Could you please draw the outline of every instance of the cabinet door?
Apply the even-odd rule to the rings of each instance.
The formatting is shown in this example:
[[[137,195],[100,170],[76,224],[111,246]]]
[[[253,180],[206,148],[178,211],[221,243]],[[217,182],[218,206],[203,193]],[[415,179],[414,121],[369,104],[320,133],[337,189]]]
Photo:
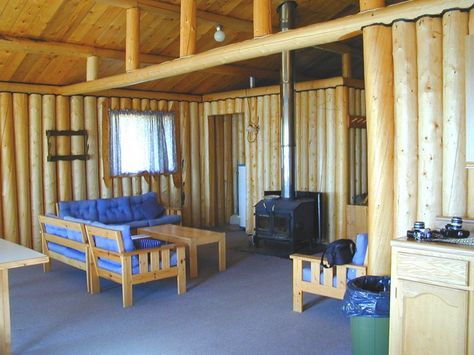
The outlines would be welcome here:
[[[466,354],[467,340],[468,297],[468,291],[454,289],[403,280],[398,280],[394,286],[390,318],[391,325],[390,348],[390,354],[411,355],[428,354],[433,355],[438,354],[462,355]]]

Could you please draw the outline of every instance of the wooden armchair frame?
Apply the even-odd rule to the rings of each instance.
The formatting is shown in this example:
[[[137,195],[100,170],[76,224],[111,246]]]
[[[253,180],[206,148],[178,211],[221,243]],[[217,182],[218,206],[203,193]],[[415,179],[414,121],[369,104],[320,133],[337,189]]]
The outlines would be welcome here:
[[[42,252],[51,259],[55,259],[69,265],[82,270],[86,271],[86,276],[87,292],[91,292],[91,271],[93,267],[88,243],[84,226],[83,224],[76,222],[68,221],[57,218],[40,215],[38,216],[39,222],[42,248]],[[82,238],[81,242],[68,239],[64,237],[60,237],[46,232],[46,225],[49,225],[79,232],[81,233]],[[85,254],[85,261],[83,262],[53,251],[49,249],[48,242],[52,242],[62,246],[74,249]],[[49,272],[51,268],[51,261],[43,265],[44,272]]]
[[[124,249],[122,236],[120,231],[96,227],[87,225],[85,226],[87,238],[88,238],[94,267],[94,272],[91,273],[91,294],[100,293],[100,277],[116,282],[122,285],[123,308],[133,305],[133,285],[166,278],[177,277],[177,284],[178,294],[185,294],[186,288],[185,245],[169,244],[154,248],[135,250],[127,253]],[[118,247],[119,252],[115,252],[96,247],[94,236],[98,236],[112,240],[116,242]],[[121,264],[122,271],[121,274],[100,268],[98,261],[99,258]],[[132,273],[132,257],[137,255],[139,262],[139,272],[135,274]],[[173,251],[177,252],[177,262],[176,266],[170,266],[171,252]]]

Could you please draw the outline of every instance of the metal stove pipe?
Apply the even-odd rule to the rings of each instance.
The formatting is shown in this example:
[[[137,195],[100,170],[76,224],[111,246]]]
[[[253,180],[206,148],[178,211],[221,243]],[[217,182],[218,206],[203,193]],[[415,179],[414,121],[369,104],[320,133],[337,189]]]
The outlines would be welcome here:
[[[294,70],[293,66],[294,58],[294,51],[282,51],[280,91],[281,119],[281,197],[291,199],[295,198],[295,121],[295,107],[294,100],[295,96],[294,87]],[[294,17],[297,4],[295,1],[285,1],[279,5],[278,10],[280,17],[280,31],[286,31],[294,27]]]

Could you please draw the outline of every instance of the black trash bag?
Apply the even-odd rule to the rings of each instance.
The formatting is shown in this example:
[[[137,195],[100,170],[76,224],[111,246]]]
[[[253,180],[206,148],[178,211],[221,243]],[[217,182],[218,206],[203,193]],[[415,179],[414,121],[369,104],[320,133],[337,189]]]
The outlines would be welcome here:
[[[390,308],[390,276],[362,276],[349,281],[347,284],[346,290],[343,301],[343,311],[350,317],[356,316],[379,317],[388,317]]]

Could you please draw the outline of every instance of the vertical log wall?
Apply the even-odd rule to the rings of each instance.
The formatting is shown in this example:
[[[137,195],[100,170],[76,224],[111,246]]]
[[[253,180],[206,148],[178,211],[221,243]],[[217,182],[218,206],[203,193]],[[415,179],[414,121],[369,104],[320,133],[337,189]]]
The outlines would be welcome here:
[[[466,103],[465,88],[465,35],[474,33],[474,13],[471,9],[471,13],[458,11],[447,12],[441,17],[423,17],[412,23],[399,21],[392,25],[394,69],[395,135],[395,162],[394,190],[395,194],[394,237],[402,236],[412,227],[415,220],[423,220],[428,227],[440,226],[436,221],[437,216],[474,218],[474,200],[468,197],[470,192],[474,191],[474,174],[465,170],[465,107]]]

